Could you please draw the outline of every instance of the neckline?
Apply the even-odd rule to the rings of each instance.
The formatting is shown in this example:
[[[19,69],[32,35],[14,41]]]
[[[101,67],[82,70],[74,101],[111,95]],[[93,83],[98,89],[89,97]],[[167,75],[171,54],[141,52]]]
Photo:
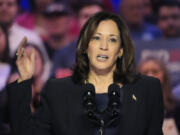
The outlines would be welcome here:
[[[123,89],[126,85],[126,84],[121,85],[118,83],[112,82],[114,83],[112,83],[107,87],[109,88],[110,85],[114,84],[119,86],[119,89]],[[86,84],[90,84],[94,86],[94,89],[95,87],[96,86],[92,83],[91,83],[87,80],[85,80],[84,82],[85,86]],[[97,93],[96,90],[95,88],[95,95],[96,94],[107,94],[108,92],[108,89],[107,91],[107,92]]]
[[[97,93],[95,94],[99,96],[103,95],[107,95],[109,93]]]

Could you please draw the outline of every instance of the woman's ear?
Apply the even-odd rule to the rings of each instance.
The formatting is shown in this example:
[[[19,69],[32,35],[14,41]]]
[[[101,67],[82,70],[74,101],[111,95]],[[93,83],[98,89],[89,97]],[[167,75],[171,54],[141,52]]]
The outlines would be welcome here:
[[[122,57],[123,53],[123,48],[120,48],[118,57]]]

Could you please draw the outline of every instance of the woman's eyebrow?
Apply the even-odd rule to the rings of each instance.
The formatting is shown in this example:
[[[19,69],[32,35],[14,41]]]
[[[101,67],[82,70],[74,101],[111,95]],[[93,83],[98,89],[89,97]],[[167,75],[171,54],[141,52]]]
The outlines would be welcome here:
[[[108,36],[112,36],[121,37],[119,36],[121,35],[111,34]],[[104,34],[98,32],[94,34],[102,35]]]
[[[102,35],[102,34],[98,32],[94,34]]]
[[[110,34],[110,36],[120,37],[120,35]]]

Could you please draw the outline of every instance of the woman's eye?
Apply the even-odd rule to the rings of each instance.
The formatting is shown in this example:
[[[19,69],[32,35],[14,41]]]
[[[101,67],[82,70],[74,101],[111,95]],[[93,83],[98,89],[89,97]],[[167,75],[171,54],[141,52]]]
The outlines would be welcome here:
[[[117,39],[113,38],[110,38],[110,42],[117,42]]]
[[[95,40],[99,40],[101,38],[97,36],[93,36],[92,39]]]

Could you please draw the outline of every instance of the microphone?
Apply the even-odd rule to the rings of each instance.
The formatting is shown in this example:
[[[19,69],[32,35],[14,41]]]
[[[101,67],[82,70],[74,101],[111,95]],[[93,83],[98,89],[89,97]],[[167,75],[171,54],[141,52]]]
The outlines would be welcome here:
[[[108,88],[108,96],[109,100],[107,108],[102,112],[98,112],[97,110],[96,101],[96,97],[95,88],[93,84],[87,83],[88,84],[84,84],[83,87],[85,91],[83,95],[83,106],[85,109],[87,115],[90,121],[91,121],[99,125],[100,127],[99,131],[102,133],[104,132],[104,127],[110,124],[119,118],[120,114],[121,100],[120,101],[121,96],[120,89],[119,85],[115,84],[115,83],[110,85]]]
[[[94,117],[94,114],[96,110],[96,106],[95,95],[95,88],[92,84],[88,83],[84,85],[85,90],[86,90],[83,96],[83,105],[87,111],[87,113],[90,118]]]
[[[120,88],[118,84],[112,83],[114,84],[111,84],[108,88],[108,96],[109,98],[108,109],[112,114],[112,115],[114,118],[118,116],[120,113],[120,108],[121,104],[120,100],[121,96],[120,92]]]

